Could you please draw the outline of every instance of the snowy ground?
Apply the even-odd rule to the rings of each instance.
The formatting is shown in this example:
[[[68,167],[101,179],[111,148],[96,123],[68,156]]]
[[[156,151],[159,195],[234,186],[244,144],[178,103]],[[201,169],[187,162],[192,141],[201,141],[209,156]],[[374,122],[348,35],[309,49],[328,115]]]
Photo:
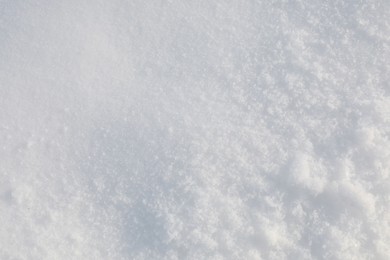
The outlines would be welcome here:
[[[0,260],[7,260],[214,259],[335,259],[346,260],[361,259],[390,260],[390,2],[386,0],[286,0],[282,1],[254,0],[149,0],[0,0]]]

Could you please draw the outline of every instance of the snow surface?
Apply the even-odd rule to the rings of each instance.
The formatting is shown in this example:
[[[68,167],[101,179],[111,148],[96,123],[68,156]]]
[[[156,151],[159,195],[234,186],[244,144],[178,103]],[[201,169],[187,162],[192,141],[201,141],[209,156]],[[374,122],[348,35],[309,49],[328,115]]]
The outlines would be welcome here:
[[[282,1],[252,0],[149,0],[0,0],[0,260],[106,259],[341,259],[390,259],[390,0],[286,0]]]

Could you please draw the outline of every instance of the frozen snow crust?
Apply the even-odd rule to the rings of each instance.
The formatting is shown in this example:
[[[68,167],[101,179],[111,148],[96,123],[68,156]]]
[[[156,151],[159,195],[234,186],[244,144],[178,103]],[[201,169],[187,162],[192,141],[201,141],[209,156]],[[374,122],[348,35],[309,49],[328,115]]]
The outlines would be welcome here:
[[[385,0],[236,1],[70,0],[0,0],[0,260],[105,259],[341,259],[390,259],[390,85],[390,2]]]

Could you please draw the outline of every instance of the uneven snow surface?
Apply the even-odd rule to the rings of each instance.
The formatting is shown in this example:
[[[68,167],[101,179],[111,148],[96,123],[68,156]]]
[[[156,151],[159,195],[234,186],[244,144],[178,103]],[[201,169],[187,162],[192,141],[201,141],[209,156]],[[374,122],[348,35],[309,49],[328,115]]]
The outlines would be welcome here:
[[[358,259],[389,260],[390,254],[390,1],[386,0],[229,0],[63,0],[0,0],[0,260],[9,260],[234,259],[284,260],[327,259],[353,260]]]

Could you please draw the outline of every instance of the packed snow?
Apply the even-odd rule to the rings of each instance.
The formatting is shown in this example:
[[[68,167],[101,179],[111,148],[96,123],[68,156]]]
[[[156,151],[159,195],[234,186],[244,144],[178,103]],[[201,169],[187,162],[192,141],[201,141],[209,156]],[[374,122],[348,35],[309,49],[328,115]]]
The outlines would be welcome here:
[[[0,260],[10,260],[233,259],[279,260],[332,259],[348,260],[359,259],[389,260],[390,253],[390,0],[195,0],[56,0],[0,0]]]

